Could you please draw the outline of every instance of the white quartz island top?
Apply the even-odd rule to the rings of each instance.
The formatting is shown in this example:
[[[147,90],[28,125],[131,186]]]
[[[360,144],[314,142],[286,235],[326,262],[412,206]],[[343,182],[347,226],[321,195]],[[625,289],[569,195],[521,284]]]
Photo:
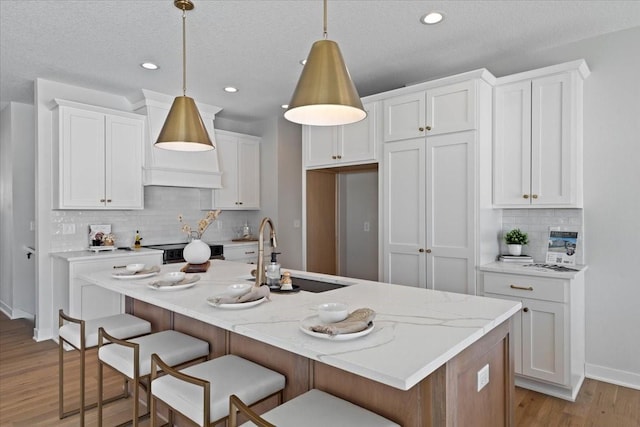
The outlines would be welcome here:
[[[522,307],[519,302],[422,289],[290,270],[293,276],[311,278],[326,278],[354,284],[338,289],[320,293],[301,292],[288,294],[271,293],[270,300],[252,307],[240,309],[225,309],[209,305],[206,298],[224,293],[228,285],[235,283],[246,283],[253,265],[212,259],[208,273],[196,273],[202,278],[191,288],[172,291],[152,289],[149,284],[154,278],[134,280],[121,280],[112,277],[113,271],[102,271],[83,275],[82,279],[125,295],[204,322],[402,390],[408,390],[476,341],[517,312]],[[367,335],[351,340],[322,339],[307,335],[299,329],[301,320],[316,315],[316,307],[323,302],[345,302],[351,311],[365,306],[376,311],[373,331]],[[179,270],[184,264],[162,265],[162,272]]]

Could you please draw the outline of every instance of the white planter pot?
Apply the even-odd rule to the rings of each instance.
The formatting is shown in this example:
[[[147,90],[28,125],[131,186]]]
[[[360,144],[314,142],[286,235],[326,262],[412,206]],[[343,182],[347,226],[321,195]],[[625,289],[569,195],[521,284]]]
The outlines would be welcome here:
[[[509,254],[513,256],[520,256],[522,252],[522,245],[518,244],[509,244],[508,247]]]
[[[206,262],[210,257],[211,253],[209,245],[202,241],[198,239],[193,239],[190,243],[186,245],[183,251],[183,256],[186,262],[190,264],[202,264]]]

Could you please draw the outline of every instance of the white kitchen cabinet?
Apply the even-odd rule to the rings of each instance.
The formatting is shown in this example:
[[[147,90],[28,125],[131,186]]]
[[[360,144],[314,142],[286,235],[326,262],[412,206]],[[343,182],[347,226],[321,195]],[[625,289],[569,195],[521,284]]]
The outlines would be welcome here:
[[[143,89],[139,99],[133,105],[133,110],[147,117],[148,131],[148,136],[145,142],[143,168],[143,183],[146,187],[150,185],[208,189],[221,188],[221,170],[219,166],[217,150],[194,152],[168,150],[155,147],[154,145],[159,135],[174,100],[174,96]],[[222,108],[197,102],[197,107],[203,122],[211,139],[214,140],[214,124],[215,116]]]
[[[384,141],[388,142],[475,129],[478,123],[476,115],[476,92],[475,79],[461,82],[429,88],[423,91],[418,91],[385,99],[383,103],[384,115]]]
[[[382,274],[386,282],[454,292],[476,294],[476,266],[491,261],[498,251],[497,242],[490,239],[480,239],[480,231],[485,234],[497,233],[500,228],[500,217],[491,207],[490,149],[490,122],[491,86],[483,79],[478,78],[467,81],[441,85],[385,99],[385,141],[381,163],[383,187]],[[431,125],[431,131],[426,133],[415,126]],[[422,122],[416,115],[422,115]]]
[[[561,278],[533,276],[529,274],[520,265],[518,273],[506,272],[484,271],[483,275],[484,295],[488,297],[521,301],[524,308],[514,318],[515,362],[516,385],[574,401],[584,378],[585,349],[584,330],[585,326],[584,311],[584,274],[582,270],[573,276],[566,276]],[[519,267],[513,267],[514,271]]]
[[[372,102],[362,104],[367,113],[367,117],[362,121],[348,125],[334,126],[303,126],[303,159],[305,168],[330,167],[371,163],[377,162],[378,138],[378,103]]]
[[[162,265],[162,251],[143,249],[144,250],[127,252],[121,251],[94,253],[88,251],[66,252],[52,254],[52,274],[55,288],[53,306],[54,317],[53,324],[57,325],[57,310],[61,308],[70,316],[86,320],[125,312],[124,296],[87,282],[79,278],[80,275],[102,270],[123,271],[118,268],[131,263],[142,263],[149,267]],[[151,279],[142,279],[137,282],[144,287]]]
[[[258,253],[258,242],[241,242],[239,243],[234,243],[230,245],[224,245],[224,254],[225,260],[230,261],[242,262],[250,264],[254,264],[257,263]]]
[[[583,205],[582,142],[582,103],[583,81],[589,72],[584,60],[506,77],[498,80],[498,84],[495,88],[494,143],[494,206],[503,207],[575,208]]]
[[[206,209],[247,210],[255,210],[260,209],[260,137],[218,130],[216,134],[217,149],[220,166],[222,173],[222,188],[211,191],[203,190],[201,194],[201,208]]]
[[[54,149],[54,206],[59,209],[143,209],[142,155],[144,136],[144,116],[112,110],[57,99],[54,111],[54,134],[56,138]]]

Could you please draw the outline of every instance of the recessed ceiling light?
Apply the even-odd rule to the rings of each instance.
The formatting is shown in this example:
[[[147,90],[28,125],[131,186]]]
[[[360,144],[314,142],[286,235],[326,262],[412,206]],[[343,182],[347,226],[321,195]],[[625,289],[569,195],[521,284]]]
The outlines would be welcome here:
[[[436,24],[440,22],[444,19],[444,15],[440,12],[430,12],[423,16],[420,21],[424,24],[429,25],[431,25]]]
[[[140,64],[141,67],[148,70],[155,70],[159,69],[159,66],[154,63],[150,62],[144,62]]]
[[[234,93],[238,92],[238,89],[234,87],[229,86],[224,88],[224,91],[230,93]]]

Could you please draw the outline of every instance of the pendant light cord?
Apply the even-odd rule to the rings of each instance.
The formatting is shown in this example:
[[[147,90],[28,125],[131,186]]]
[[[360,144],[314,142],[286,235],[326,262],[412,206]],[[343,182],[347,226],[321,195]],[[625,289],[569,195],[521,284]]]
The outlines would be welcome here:
[[[324,39],[327,39],[328,36],[327,31],[327,0],[324,0],[324,12],[323,31],[323,35]]]
[[[182,48],[183,52],[183,96],[186,96],[186,10],[187,9],[183,8],[182,23],[182,34],[183,44]]]

